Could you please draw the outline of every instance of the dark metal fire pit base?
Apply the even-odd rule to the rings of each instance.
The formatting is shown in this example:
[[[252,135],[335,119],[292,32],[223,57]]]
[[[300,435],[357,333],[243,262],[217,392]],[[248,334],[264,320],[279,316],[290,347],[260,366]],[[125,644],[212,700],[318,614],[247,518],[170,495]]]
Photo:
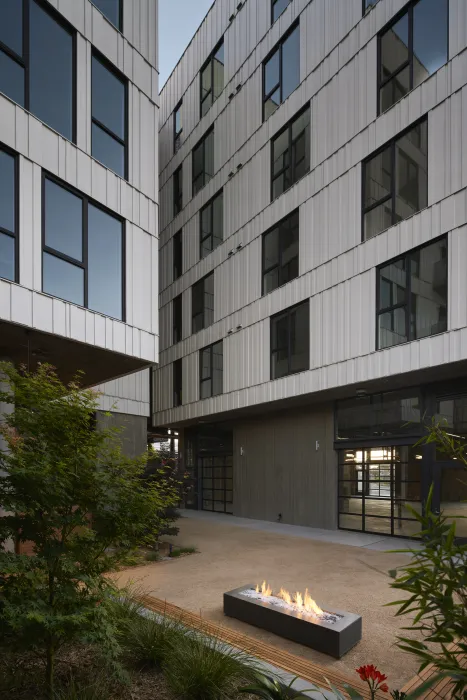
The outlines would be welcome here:
[[[338,610],[331,610],[323,606],[323,610],[343,616],[333,624],[304,614],[279,608],[267,603],[242,595],[242,591],[254,588],[252,584],[224,593],[224,614],[309,647],[339,659],[361,640],[362,634],[362,618],[358,615]]]

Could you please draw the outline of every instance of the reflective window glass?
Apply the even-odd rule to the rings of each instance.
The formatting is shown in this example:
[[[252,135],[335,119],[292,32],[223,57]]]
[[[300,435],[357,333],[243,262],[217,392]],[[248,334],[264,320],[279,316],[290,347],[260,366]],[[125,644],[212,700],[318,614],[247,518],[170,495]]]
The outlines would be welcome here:
[[[15,170],[15,161],[14,157],[4,151],[0,150],[0,229],[4,229],[10,232],[15,232],[15,213],[16,193]]]
[[[174,235],[173,240],[173,279],[174,281],[180,277],[183,271],[183,265],[182,242],[182,231],[179,231]]]
[[[0,230],[0,278],[9,279],[7,280],[15,281],[15,238],[3,233]]]
[[[223,341],[217,343],[201,350],[200,353],[200,400],[221,394],[223,391]]]
[[[200,257],[203,258],[218,246],[223,240],[223,191],[214,197],[200,212]]]
[[[274,52],[263,64],[264,75],[263,80],[263,119],[267,119],[275,110],[298,86],[300,82],[300,29],[297,24],[294,29],[283,37]]]
[[[48,253],[43,252],[43,291],[53,296],[84,307],[84,269],[61,259]]]
[[[220,95],[224,88],[224,43],[223,39],[217,47],[216,47],[206,63],[201,70],[200,75],[200,91],[201,117],[207,113],[214,102]]]
[[[82,217],[83,201],[68,190],[58,185],[53,181],[45,179],[45,211],[44,215],[45,233],[45,245],[79,261],[82,261],[83,245],[82,229],[83,225]]]
[[[92,2],[113,25],[122,32],[121,19],[121,3],[124,0],[91,0]]]
[[[285,100],[298,86],[300,82],[300,30],[298,26],[283,43],[282,48],[282,100]]]
[[[193,334],[204,328],[212,325],[214,318],[214,272],[195,283],[192,288],[192,332]]]
[[[309,369],[309,303],[308,301],[275,316],[271,317],[271,380]]]
[[[272,198],[274,199],[309,172],[310,164],[310,111],[309,107],[292,120],[272,141]]]
[[[214,175],[214,133],[212,129],[192,151],[192,174],[193,180],[192,182],[193,196],[197,194]]]
[[[24,68],[0,49],[0,91],[16,103],[23,107],[25,106],[25,84],[24,86],[25,77]]]
[[[19,56],[23,55],[22,29],[23,25],[22,11],[23,7],[23,0],[5,0],[1,3],[0,16],[0,41],[7,46]]]
[[[263,295],[297,277],[299,273],[299,217],[298,212],[294,212],[263,236]]]
[[[108,67],[94,55],[92,59],[92,155],[103,164],[121,177],[125,177],[126,125],[126,89],[124,79],[119,77]]]
[[[291,1],[292,0],[272,0],[272,23],[274,23],[285,10]]]
[[[174,298],[173,303],[173,310],[172,308],[173,316],[173,344],[180,342],[182,338],[182,296],[181,294]]]
[[[123,224],[117,219],[93,205],[89,205],[88,210],[88,307],[107,316],[121,320],[123,316]]]

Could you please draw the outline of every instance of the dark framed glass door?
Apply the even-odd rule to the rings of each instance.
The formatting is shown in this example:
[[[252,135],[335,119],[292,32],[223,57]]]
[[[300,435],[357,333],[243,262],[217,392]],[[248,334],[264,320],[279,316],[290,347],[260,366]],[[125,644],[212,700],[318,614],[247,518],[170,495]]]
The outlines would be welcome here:
[[[232,514],[233,512],[233,459],[232,455],[204,455],[199,457],[199,472],[201,475],[201,484],[202,510]]]

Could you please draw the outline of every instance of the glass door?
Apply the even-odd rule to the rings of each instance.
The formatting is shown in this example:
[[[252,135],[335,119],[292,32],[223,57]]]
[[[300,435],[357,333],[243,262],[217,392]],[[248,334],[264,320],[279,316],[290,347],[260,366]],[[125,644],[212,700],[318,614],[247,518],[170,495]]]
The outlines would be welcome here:
[[[201,474],[202,500],[202,509],[209,511],[233,514],[233,459],[232,455],[216,455],[210,456],[204,455],[199,458],[199,473]]]

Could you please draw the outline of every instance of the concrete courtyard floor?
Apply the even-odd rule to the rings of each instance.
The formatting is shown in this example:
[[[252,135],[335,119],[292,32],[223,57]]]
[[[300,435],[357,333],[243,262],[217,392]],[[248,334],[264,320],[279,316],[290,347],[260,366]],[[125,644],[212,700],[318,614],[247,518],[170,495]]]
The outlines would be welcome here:
[[[399,688],[416,673],[417,665],[412,657],[395,648],[395,639],[401,627],[410,625],[410,619],[394,617],[395,608],[383,606],[401,596],[389,587],[388,571],[406,564],[410,560],[406,554],[390,554],[385,551],[401,543],[387,538],[349,533],[329,533],[290,526],[238,519],[238,525],[232,517],[184,512],[184,516],[178,522],[180,533],[176,538],[167,538],[179,546],[196,546],[200,553],[168,561],[164,561],[119,572],[119,584],[135,583],[147,593],[191,611],[326,667],[331,667],[354,676],[354,669],[362,664],[374,663],[388,676],[390,688]],[[282,586],[293,592],[307,588],[321,606],[340,609],[360,614],[363,619],[363,640],[343,658],[338,660],[223,615],[223,592],[258,581],[267,580],[276,591]]]

